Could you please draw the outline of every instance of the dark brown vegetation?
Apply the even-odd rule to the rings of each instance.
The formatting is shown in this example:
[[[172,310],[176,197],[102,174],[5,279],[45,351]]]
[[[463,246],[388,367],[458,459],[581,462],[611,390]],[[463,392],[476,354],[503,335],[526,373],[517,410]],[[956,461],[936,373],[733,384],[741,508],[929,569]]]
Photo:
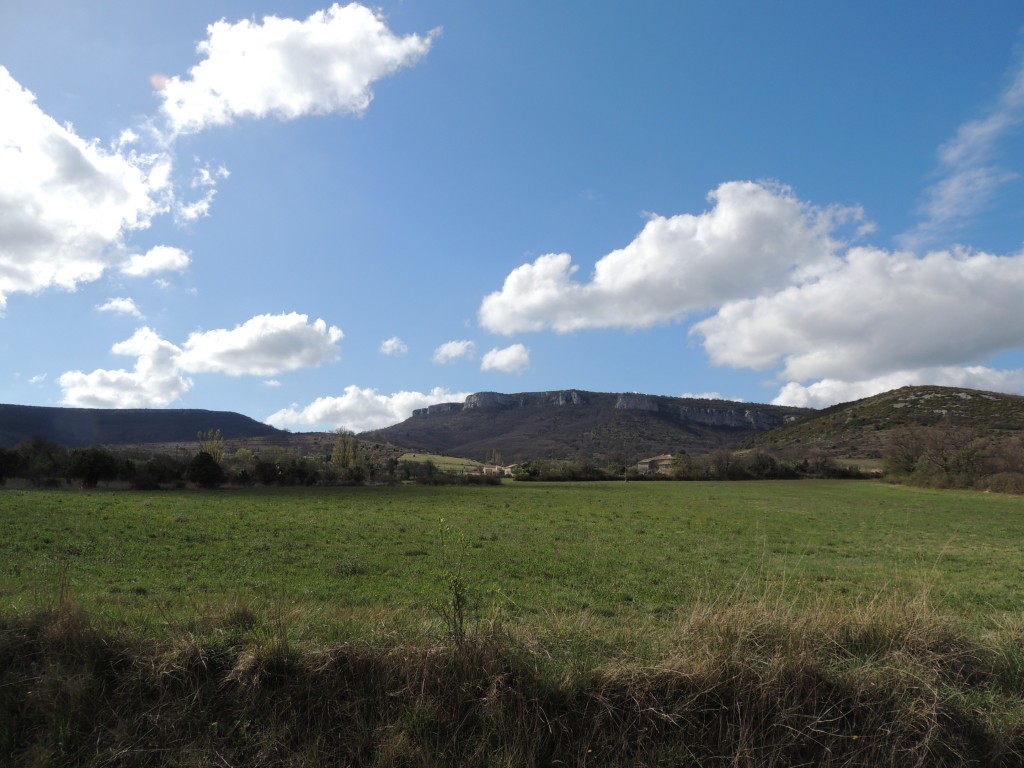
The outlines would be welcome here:
[[[0,760],[11,766],[484,766],[571,765],[620,766],[1016,766],[1024,764],[1024,725],[1021,718],[1022,665],[1020,628],[1009,630],[996,640],[972,640],[919,607],[877,606],[857,614],[810,613],[798,617],[760,608],[696,609],[679,627],[670,650],[661,659],[573,664],[560,649],[513,636],[498,624],[482,626],[460,639],[310,648],[291,645],[278,617],[268,622],[244,608],[198,619],[190,631],[157,641],[125,630],[100,629],[66,600],[56,610],[0,619]]]

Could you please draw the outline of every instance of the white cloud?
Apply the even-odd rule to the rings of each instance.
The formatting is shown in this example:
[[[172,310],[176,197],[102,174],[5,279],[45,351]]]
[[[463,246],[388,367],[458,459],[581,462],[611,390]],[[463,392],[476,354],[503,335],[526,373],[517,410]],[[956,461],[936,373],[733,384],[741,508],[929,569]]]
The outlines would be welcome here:
[[[389,395],[380,394],[376,389],[352,385],[345,388],[344,395],[337,397],[321,397],[304,407],[293,406],[279,411],[267,418],[266,422],[279,428],[302,426],[334,429],[343,428],[359,432],[385,427],[406,420],[417,409],[444,402],[462,402],[471,393],[457,393],[438,387],[427,393],[403,391]]]
[[[716,391],[711,392],[695,393],[684,393],[679,395],[680,398],[687,399],[716,400],[722,400],[734,402],[745,402],[743,398],[727,397]]]
[[[998,142],[1024,121],[1024,65],[1019,65],[1010,82],[991,111],[983,117],[969,121],[960,127],[953,138],[939,149],[938,180],[927,189],[919,211],[924,218],[915,228],[900,239],[906,248],[920,248],[947,236],[984,209],[1000,187],[1018,176],[999,165],[995,157]]]
[[[436,348],[433,357],[433,362],[437,364],[448,364],[464,358],[471,358],[475,351],[475,342],[468,340],[452,340],[445,343]]]
[[[818,408],[823,408],[837,403],[850,402],[909,385],[937,385],[1003,392],[1019,392],[1024,390],[1024,370],[998,370],[982,366],[928,368],[897,372],[870,379],[857,381],[845,381],[834,379],[825,379],[807,385],[789,381],[772,402],[778,405]]]
[[[28,379],[28,383],[33,385],[41,384],[46,380],[48,375],[45,373],[39,374],[33,376]]]
[[[578,269],[568,254],[548,254],[517,268],[507,277],[502,289],[485,297],[478,312],[481,325],[493,332],[505,334],[546,329],[565,332],[589,328],[639,328],[680,319],[691,312],[707,309],[728,300],[771,291],[788,283],[794,273],[812,272],[842,244],[834,240],[839,224],[864,218],[858,208],[820,208],[799,201],[788,188],[751,182],[728,182],[708,195],[714,207],[699,215],[653,216],[632,243],[599,259],[588,282],[573,279]]]
[[[763,369],[782,364],[781,379],[795,381],[818,379],[863,380],[910,369],[969,364],[1000,351],[1019,347],[1024,336],[1024,314],[1020,310],[1020,298],[1024,293],[1024,255],[1000,257],[982,253],[934,252],[920,259],[907,252],[894,253],[872,248],[857,248],[837,259],[828,272],[815,279],[797,283],[772,295],[726,303],[715,315],[696,324],[690,332],[703,337],[704,346],[714,364]]]
[[[182,376],[176,361],[181,352],[178,347],[162,339],[151,328],[140,328],[131,338],[112,347],[112,352],[119,355],[134,356],[138,359],[133,371],[97,369],[89,374],[78,371],[69,371],[60,376],[59,381],[63,394],[62,403],[68,406],[94,408],[147,408],[168,406],[190,389],[192,382]]]
[[[0,220],[0,310],[12,292],[34,293],[54,286],[73,290],[78,284],[98,279],[104,271],[122,261],[123,239],[128,233],[147,228],[154,216],[167,210],[170,192],[166,183],[171,161],[164,155],[123,154],[120,149],[108,150],[78,136],[70,125],[61,125],[37,107],[34,96],[13,79],[7,69],[0,67]]]
[[[219,180],[228,178],[230,174],[226,167],[221,166],[211,171],[209,167],[202,167],[198,169],[190,185],[192,189],[204,191],[200,198],[189,203],[175,201],[175,216],[178,222],[191,222],[201,218],[209,216],[210,209],[217,192],[216,186]]]
[[[188,268],[191,262],[189,254],[178,248],[166,246],[156,246],[144,254],[134,254],[121,266],[120,270],[123,274],[133,277],[144,277],[158,272],[173,271],[182,271]]]
[[[140,319],[144,317],[132,298],[117,297],[109,300],[105,303],[97,307],[97,310],[103,312],[112,312],[118,314],[126,314]]]
[[[775,371],[782,388],[780,403],[824,403],[915,382],[952,382],[1006,390],[1020,386],[1018,372],[987,369],[980,364],[998,353],[1021,348],[1024,330],[1020,299],[1024,292],[1024,253],[1002,256],[962,249],[918,253],[850,245],[841,230],[864,219],[859,209],[822,208],[797,200],[789,189],[746,182],[722,184],[710,197],[716,205],[705,214],[652,219],[633,243],[600,259],[589,281],[574,280],[575,267],[567,254],[551,254],[518,268],[508,277],[502,290],[483,299],[480,323],[495,332],[551,329],[561,332],[600,327],[639,327],[675,319],[695,310],[712,311],[690,329],[715,365]],[[956,158],[971,155],[970,143],[945,150]],[[977,131],[987,136],[1003,126],[981,126]]]
[[[281,385],[281,381],[274,379],[269,379],[262,382],[263,386],[270,388],[279,388]]]
[[[499,371],[509,373],[518,373],[528,369],[530,362],[529,350],[522,344],[515,344],[505,348],[495,348],[486,353],[482,360],[481,371]]]
[[[344,6],[336,4],[303,20],[265,16],[260,24],[247,19],[232,24],[223,19],[207,27],[207,38],[196,47],[203,59],[190,70],[188,78],[156,76],[151,80],[164,100],[162,110],[176,133],[196,132],[210,126],[231,124],[236,118],[273,116],[288,120],[309,114],[344,113],[362,114],[373,98],[372,83],[416,62],[428,52],[436,33],[399,37],[392,32],[381,15],[361,5],[354,3]]]
[[[124,408],[163,407],[175,401],[191,388],[193,382],[182,374],[205,372],[218,372],[236,376],[243,375],[264,376],[305,367],[315,366],[338,358],[337,342],[343,337],[341,330],[318,320],[310,324],[306,315],[292,314],[257,316],[232,330],[219,330],[192,334],[181,347],[163,339],[149,327],[140,329],[129,339],[114,345],[112,351],[116,354],[138,357],[134,371],[98,369],[88,374],[78,371],[68,371],[59,378],[64,404],[83,407]],[[276,386],[276,382],[267,381],[265,386]]]
[[[293,312],[288,314],[257,316],[231,330],[221,329],[191,334],[184,344],[179,364],[182,369],[192,372],[220,372],[235,376],[241,375],[272,376],[284,371],[316,366],[339,359],[337,344],[344,335],[338,327],[329,326],[320,318],[310,324],[306,315]]]
[[[381,343],[379,350],[380,354],[388,356],[405,356],[408,352],[408,346],[401,338],[394,336]]]

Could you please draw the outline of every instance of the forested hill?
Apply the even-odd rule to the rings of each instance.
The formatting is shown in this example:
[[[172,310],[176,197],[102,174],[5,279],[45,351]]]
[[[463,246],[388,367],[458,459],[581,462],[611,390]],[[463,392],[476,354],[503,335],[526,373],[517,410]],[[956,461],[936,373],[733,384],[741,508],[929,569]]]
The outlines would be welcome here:
[[[42,437],[67,447],[153,443],[193,442],[200,431],[219,430],[225,439],[241,439],[285,435],[282,431],[238,413],[192,409],[95,409],[44,407],[0,404],[0,447],[12,447],[23,440]]]
[[[445,403],[416,411],[410,419],[390,427],[361,434],[364,439],[395,444],[431,452],[469,457],[483,461],[499,459],[507,463],[542,458],[618,459],[630,463],[646,456],[675,452],[706,453],[811,414],[812,410],[726,401],[681,398],[630,393],[599,393],[576,390],[510,394],[484,392],[471,395],[462,403]]]

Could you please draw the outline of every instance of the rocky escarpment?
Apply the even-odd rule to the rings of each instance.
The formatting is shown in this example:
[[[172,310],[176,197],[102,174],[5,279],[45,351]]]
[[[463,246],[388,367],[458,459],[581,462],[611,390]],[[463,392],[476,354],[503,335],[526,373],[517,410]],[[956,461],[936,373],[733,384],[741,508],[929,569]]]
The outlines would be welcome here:
[[[753,407],[728,409],[711,407],[704,407],[682,406],[679,410],[680,415],[687,420],[706,425],[743,428],[748,427],[761,431],[765,431],[776,428],[797,418],[798,416],[764,408]]]
[[[572,389],[510,394],[487,392],[472,393],[463,403],[445,403],[416,410],[410,419],[392,427],[365,433],[368,439],[387,441],[419,449],[477,458],[501,452],[506,460],[528,460],[534,458],[608,457],[625,455],[631,458],[680,451],[699,453],[734,444],[806,414],[811,410],[715,400],[692,399],[634,393],[598,393]]]
[[[765,406],[749,405],[728,401],[698,401],[686,399],[653,396],[630,393],[617,395],[615,409],[627,409],[669,414],[694,423],[711,426],[733,428],[751,428],[761,431],[769,430],[780,426],[798,417],[797,413],[790,413],[776,406]],[[699,402],[706,402],[714,404],[695,404]]]
[[[469,395],[463,403],[445,403],[414,410],[413,417],[420,417],[465,410],[491,410],[515,408],[573,405],[585,405],[589,401],[582,393],[576,390],[557,391],[534,393],[506,394],[494,392],[481,392]]]
[[[504,394],[495,392],[481,392],[469,395],[463,403],[443,403],[415,410],[412,417],[419,418],[472,410],[503,410],[507,409],[579,406],[611,407],[617,410],[641,411],[659,414],[706,426],[751,429],[762,431],[779,427],[803,414],[804,409],[789,409],[777,406],[748,404],[729,401],[711,401],[631,393],[608,394],[583,392],[578,390],[560,390],[535,393]]]

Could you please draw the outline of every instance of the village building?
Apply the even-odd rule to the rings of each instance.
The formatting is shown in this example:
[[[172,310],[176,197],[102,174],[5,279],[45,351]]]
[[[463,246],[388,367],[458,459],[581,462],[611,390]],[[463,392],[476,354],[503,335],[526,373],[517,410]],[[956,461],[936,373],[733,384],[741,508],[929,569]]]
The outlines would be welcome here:
[[[671,473],[675,465],[676,457],[670,454],[664,454],[644,459],[638,462],[637,469],[640,474],[667,474]]]

